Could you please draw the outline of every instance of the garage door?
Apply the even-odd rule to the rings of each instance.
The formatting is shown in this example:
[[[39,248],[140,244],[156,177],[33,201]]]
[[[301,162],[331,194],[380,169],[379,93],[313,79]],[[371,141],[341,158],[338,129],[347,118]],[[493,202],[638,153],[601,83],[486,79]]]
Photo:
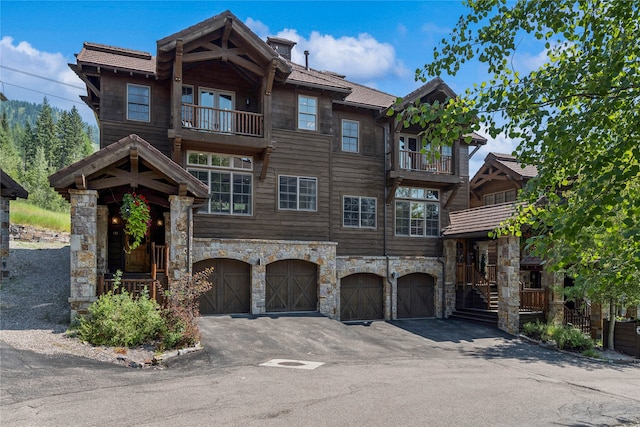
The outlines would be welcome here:
[[[317,311],[317,266],[312,263],[300,260],[284,260],[268,264],[266,270],[266,312],[275,312],[312,311]]]
[[[432,276],[422,273],[415,273],[400,277],[397,282],[397,314],[398,318],[410,318],[433,317],[435,313],[434,306],[434,280]]]
[[[230,259],[210,259],[193,264],[194,273],[213,266],[214,270],[210,278],[213,288],[208,292],[201,296],[199,300],[200,312],[204,315],[239,313],[250,313],[250,289],[251,285],[250,274],[250,265],[244,262]]]
[[[341,279],[340,291],[341,297],[341,321],[362,320],[375,320],[384,318],[383,303],[383,278],[373,274],[365,273],[361,273],[348,276]]]

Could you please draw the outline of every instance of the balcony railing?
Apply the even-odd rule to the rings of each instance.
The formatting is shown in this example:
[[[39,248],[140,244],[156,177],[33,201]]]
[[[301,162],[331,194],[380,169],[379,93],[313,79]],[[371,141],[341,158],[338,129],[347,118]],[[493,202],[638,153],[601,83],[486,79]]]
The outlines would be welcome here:
[[[182,104],[182,128],[208,132],[262,137],[264,133],[263,118],[263,114],[241,111],[220,109],[189,104]]]
[[[400,168],[405,170],[418,171],[422,171],[441,174],[452,174],[452,156],[441,156],[438,160],[434,157],[418,151],[400,150]]]

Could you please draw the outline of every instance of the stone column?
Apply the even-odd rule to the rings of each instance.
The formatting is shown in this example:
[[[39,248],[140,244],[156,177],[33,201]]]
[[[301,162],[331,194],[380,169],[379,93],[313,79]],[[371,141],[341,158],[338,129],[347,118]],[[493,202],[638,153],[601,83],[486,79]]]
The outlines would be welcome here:
[[[10,207],[10,199],[6,197],[0,197],[0,283],[4,280],[10,278],[10,273],[8,264],[10,247],[9,242]]]
[[[86,313],[88,307],[96,298],[97,266],[97,201],[98,193],[94,190],[79,190],[69,189],[71,208],[70,212],[71,220],[70,249],[70,295],[71,319],[73,320],[77,315]]]
[[[104,205],[97,206],[97,229],[96,234],[97,256],[97,274],[103,274],[107,272],[108,260],[108,226],[109,216],[108,207]]]
[[[504,237],[500,237],[498,241],[498,254],[497,277],[499,296],[498,305],[498,328],[512,334],[517,334],[519,331],[519,309],[520,305],[519,286],[520,250],[519,237],[511,235]]]
[[[337,282],[336,245],[319,245],[317,253],[320,254],[315,261],[318,267],[318,308],[321,314],[333,319],[338,318],[338,303],[336,299],[337,293]]]
[[[257,265],[253,265],[251,268],[252,279],[251,292],[251,314],[258,315],[266,313],[266,266],[260,256],[257,260]]]
[[[192,232],[193,227],[192,222],[191,208],[193,203],[193,197],[169,195],[170,209],[170,221],[169,225],[170,241],[166,243],[169,248],[169,261],[168,270],[169,288],[171,288],[171,283],[180,279],[185,275],[191,272]]]
[[[444,279],[445,296],[446,300],[445,313],[445,317],[447,317],[455,311],[456,299],[456,285],[457,281],[456,272],[457,268],[456,251],[456,239],[448,239],[444,241],[445,276]]]
[[[542,284],[542,288],[546,290],[546,294],[548,298],[547,304],[548,308],[547,316],[547,322],[558,324],[562,324],[564,321],[564,294],[563,290],[564,282],[564,274],[551,272],[544,270],[541,277]]]

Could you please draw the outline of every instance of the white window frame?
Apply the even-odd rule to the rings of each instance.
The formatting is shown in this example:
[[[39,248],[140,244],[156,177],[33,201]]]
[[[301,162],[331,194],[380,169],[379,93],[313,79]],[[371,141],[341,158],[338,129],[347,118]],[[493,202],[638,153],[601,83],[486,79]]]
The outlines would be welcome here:
[[[360,129],[359,122],[354,120],[342,119],[342,129],[341,148],[343,152],[358,153],[359,151],[359,140],[360,142],[359,129]],[[356,136],[349,135],[345,135],[345,125],[346,123],[356,124]],[[355,138],[355,150],[345,149],[345,138],[349,138],[351,140]]]
[[[142,85],[138,84],[128,83],[127,86],[127,91],[126,112],[127,120],[133,121],[144,122],[150,122],[151,117],[151,87],[147,85]],[[146,89],[147,93],[147,103],[136,102],[132,102],[130,98],[133,94],[131,92],[130,88],[139,88]],[[142,119],[131,117],[130,112],[130,105],[145,106],[147,110],[146,119]]]
[[[299,94],[297,100],[297,128],[301,130],[317,131],[318,127],[318,98],[312,96]],[[300,102],[304,99],[315,100],[315,105],[312,112],[308,110],[309,106],[305,104],[306,108],[303,108],[303,104]],[[313,121],[307,119],[309,117],[313,117]],[[309,126],[310,123],[314,123],[312,127]],[[304,121],[300,120],[304,117]]]
[[[394,207],[394,236],[403,237],[433,238],[440,236],[440,222],[441,216],[440,197],[440,191],[435,189],[408,187],[399,187],[396,192]],[[409,217],[398,218],[398,206],[409,204]],[[436,210],[437,220],[437,224],[435,228],[429,224],[434,221],[431,216],[427,215],[434,209]],[[398,230],[399,221],[406,221],[408,219],[408,224],[401,224],[402,229],[408,227],[408,233],[399,233]],[[413,215],[418,212],[422,212],[422,217]],[[419,233],[416,231],[423,230]]]
[[[246,156],[236,156],[225,154],[205,152],[188,151],[186,161],[187,167],[187,171],[199,179],[209,187],[209,193],[210,197],[207,204],[200,209],[198,213],[218,215],[239,216],[253,216],[254,191],[253,174],[253,158]],[[228,194],[229,202],[229,211],[212,210],[213,203],[212,198],[213,194],[211,189],[212,175],[217,173],[229,175],[229,192],[223,194]],[[236,185],[243,185],[244,184],[236,182],[236,178],[247,179],[249,177],[250,193],[236,193]],[[237,212],[233,209],[237,204],[248,205],[249,212]],[[233,199],[247,195],[249,199],[248,203],[238,203]],[[207,178],[207,182],[196,176],[205,173]],[[191,155],[198,156],[196,162],[191,161]],[[216,164],[218,160],[225,160],[225,164]]]
[[[377,225],[377,199],[374,197],[354,196],[350,195],[344,195],[343,198],[343,210],[342,208],[343,227],[348,228],[357,228],[372,229],[376,229]],[[347,198],[352,199],[358,199],[358,208],[357,212],[358,218],[358,225],[345,224],[345,202]],[[373,225],[363,225],[363,200],[372,200],[374,209],[373,214]]]
[[[182,126],[190,128],[194,126],[195,120],[194,113],[194,109],[191,105],[195,105],[195,87],[192,85],[182,84],[181,105],[181,114]],[[190,98],[191,96],[191,102],[185,102],[185,89],[190,89],[191,91]],[[191,106],[184,106],[185,103],[189,104]]]
[[[278,186],[277,190],[278,194],[278,210],[289,211],[294,211],[317,212],[318,198],[318,182],[317,178],[313,177],[300,176],[286,175],[279,175],[277,184]],[[287,207],[282,207],[281,178],[292,178],[296,179],[296,185],[295,196],[296,194],[295,208]],[[313,208],[309,209],[300,207],[301,203],[300,199],[301,197],[300,190],[300,186],[301,180],[303,180],[315,183],[313,204]]]

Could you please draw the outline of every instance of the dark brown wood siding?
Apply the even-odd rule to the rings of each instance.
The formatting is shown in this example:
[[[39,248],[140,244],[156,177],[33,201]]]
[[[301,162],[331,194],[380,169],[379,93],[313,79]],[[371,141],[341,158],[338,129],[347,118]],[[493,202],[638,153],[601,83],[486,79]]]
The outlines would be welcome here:
[[[267,175],[263,181],[259,179],[263,161],[257,161],[254,167],[253,190],[254,200],[253,215],[249,217],[206,214],[196,214],[194,220],[195,237],[226,238],[252,238],[298,240],[329,240],[330,186],[329,165],[330,139],[326,136],[307,132],[273,131],[273,137],[276,142],[276,148],[271,156]],[[317,179],[317,212],[282,210],[278,209],[278,179],[280,175],[311,177]]]

